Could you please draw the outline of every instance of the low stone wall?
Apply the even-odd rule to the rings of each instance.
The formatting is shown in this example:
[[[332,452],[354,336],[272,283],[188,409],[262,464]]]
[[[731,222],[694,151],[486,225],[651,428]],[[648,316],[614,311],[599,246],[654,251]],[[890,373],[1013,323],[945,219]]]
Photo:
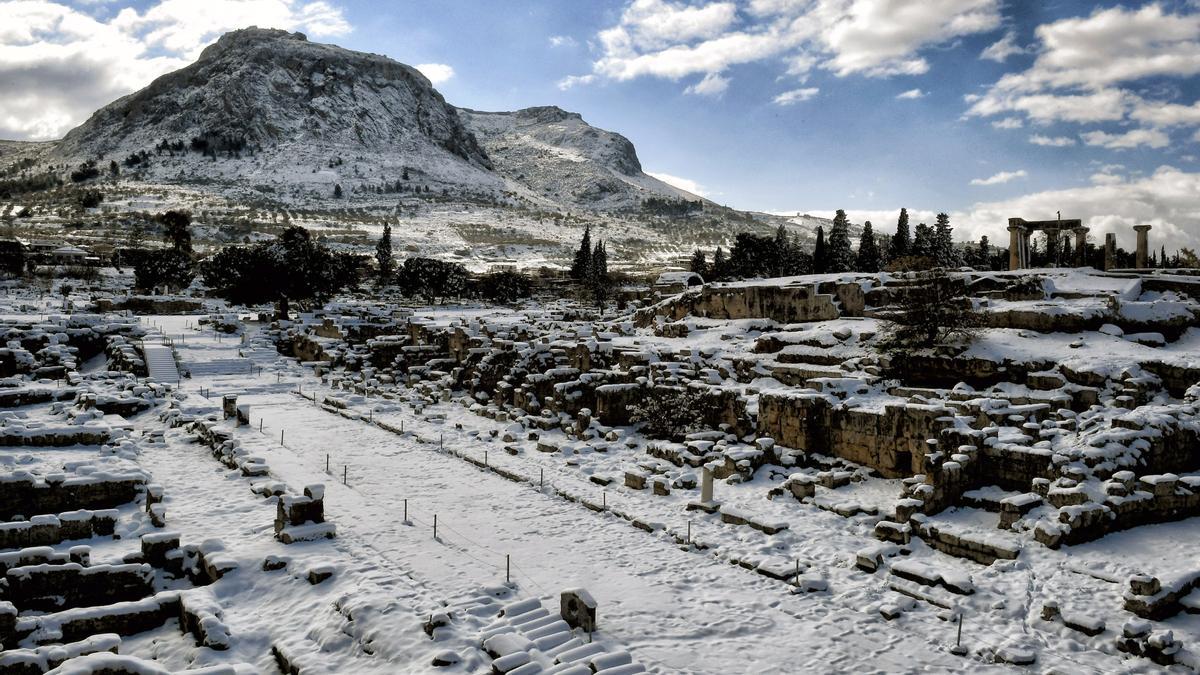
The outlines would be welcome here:
[[[92,475],[46,480],[38,480],[31,476],[23,477],[0,477],[0,518],[9,520],[18,515],[28,517],[65,511],[107,509],[134,501],[145,488],[145,479],[139,475]]]
[[[152,593],[153,571],[148,564],[125,564],[85,566],[75,563],[60,564],[40,564],[11,568],[6,573],[2,597],[21,610],[54,611],[68,608],[94,606],[141,599]]]
[[[815,392],[765,393],[760,396],[757,432],[759,436],[771,437],[780,445],[807,453],[812,452],[839,457],[873,469],[887,477],[904,477],[913,475],[920,469],[929,439],[937,436],[940,430],[952,425],[952,410],[944,407],[913,404],[886,405],[882,412],[849,408],[829,397]]]
[[[635,324],[645,327],[653,323],[655,315],[662,315],[675,322],[686,316],[731,320],[758,318],[770,319],[782,324],[824,321],[838,318],[840,314],[836,299],[844,295],[851,308],[861,315],[862,290],[858,284],[848,284],[858,290],[833,288],[834,293],[821,293],[813,284],[781,286],[780,285],[706,286],[699,291],[689,292],[654,307],[638,311],[634,316]]]
[[[97,536],[108,536],[114,533],[118,514],[117,510],[91,511],[82,510],[57,515],[37,515],[26,521],[0,523],[0,549],[14,549],[38,546],[49,546],[58,544],[64,541],[87,539]]]

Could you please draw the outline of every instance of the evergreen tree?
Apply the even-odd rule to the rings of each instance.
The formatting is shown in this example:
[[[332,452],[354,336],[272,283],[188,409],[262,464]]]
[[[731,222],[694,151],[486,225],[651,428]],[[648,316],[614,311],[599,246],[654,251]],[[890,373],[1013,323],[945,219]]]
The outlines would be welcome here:
[[[690,264],[690,271],[707,279],[709,275],[709,272],[705,255],[700,249],[696,249],[692,256]]]
[[[608,272],[606,248],[602,240],[596,246],[592,252],[586,283],[593,300],[600,310],[604,311],[611,292],[612,283]]]
[[[959,257],[953,246],[952,233],[953,229],[949,223],[949,216],[944,213],[939,213],[936,218],[934,237],[934,256],[935,264],[942,267],[951,268],[959,267],[960,262]]]
[[[991,268],[991,255],[988,237],[985,234],[980,240],[974,262],[973,260],[972,266],[980,270],[987,270]]]
[[[826,271],[839,273],[853,271],[855,261],[848,230],[848,219],[843,209],[838,209],[835,216],[827,245],[827,256]]]
[[[934,230],[924,223],[920,223],[914,229],[915,235],[910,245],[909,254],[914,257],[920,257],[932,259],[934,252]]]
[[[591,266],[591,262],[592,250],[590,236],[590,225],[587,225],[581,241],[580,246],[575,255],[574,261],[570,271],[571,278],[582,281],[588,278]]]
[[[120,175],[120,169],[118,164],[115,160],[111,160],[109,166],[109,172],[112,177],[116,177]]]
[[[910,235],[908,214],[906,208],[902,208],[899,215],[896,232],[892,238],[887,260],[890,261],[905,257],[910,254],[912,246],[912,241]]]
[[[339,199],[343,197],[343,190],[341,184],[336,184],[333,193],[333,197]]]
[[[872,273],[879,272],[882,264],[881,254],[874,234],[872,225],[870,221],[866,221],[861,235],[855,267],[857,271]]]
[[[394,262],[392,244],[392,233],[390,224],[385,223],[383,231],[381,236],[377,243],[375,250],[375,255],[378,267],[379,281],[380,285],[386,285],[391,282],[395,267]]]
[[[173,250],[191,255],[192,250],[192,236],[190,228],[191,219],[189,212],[183,211],[169,210],[156,217],[164,227],[164,236],[171,245]]]
[[[718,280],[726,277],[728,264],[724,250],[719,245],[714,254],[712,264],[710,268],[710,272],[713,280]]]
[[[825,238],[823,226],[818,226],[817,236],[813,254],[813,272],[819,274],[824,273],[827,268],[827,260]]]

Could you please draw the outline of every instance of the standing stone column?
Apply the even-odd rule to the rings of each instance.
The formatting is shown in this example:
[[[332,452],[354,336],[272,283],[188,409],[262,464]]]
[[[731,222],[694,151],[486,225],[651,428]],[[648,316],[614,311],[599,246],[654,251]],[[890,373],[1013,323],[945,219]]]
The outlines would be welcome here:
[[[1085,227],[1073,228],[1075,239],[1074,254],[1075,266],[1082,267],[1086,265],[1086,236],[1089,230]]]
[[[1140,269],[1144,269],[1148,267],[1148,232],[1151,228],[1151,225],[1136,225],[1134,228],[1136,232],[1136,267]]]
[[[701,503],[708,504],[713,501],[713,475],[711,470],[706,465],[702,470],[701,497]]]
[[[1009,255],[1009,270],[1016,270],[1021,269],[1021,247],[1024,242],[1022,234],[1023,227],[1010,223],[1008,230],[1010,234]]]
[[[1104,270],[1107,271],[1114,269],[1116,265],[1115,257],[1116,253],[1116,234],[1111,232],[1105,234]]]

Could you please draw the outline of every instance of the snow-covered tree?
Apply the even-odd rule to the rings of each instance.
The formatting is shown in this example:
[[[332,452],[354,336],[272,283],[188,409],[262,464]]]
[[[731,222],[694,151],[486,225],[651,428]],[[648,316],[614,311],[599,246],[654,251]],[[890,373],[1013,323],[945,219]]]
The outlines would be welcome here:
[[[848,227],[848,219],[843,209],[838,209],[834,219],[827,245],[825,271],[838,273],[852,271],[855,263],[854,254],[852,250]]]
[[[936,265],[941,267],[952,268],[958,267],[961,263],[960,256],[954,247],[952,235],[953,229],[949,223],[949,216],[945,213],[939,213],[936,218],[933,242],[933,258]]]
[[[871,222],[866,220],[860,240],[855,267],[857,271],[873,273],[880,271],[882,263],[881,255]]]

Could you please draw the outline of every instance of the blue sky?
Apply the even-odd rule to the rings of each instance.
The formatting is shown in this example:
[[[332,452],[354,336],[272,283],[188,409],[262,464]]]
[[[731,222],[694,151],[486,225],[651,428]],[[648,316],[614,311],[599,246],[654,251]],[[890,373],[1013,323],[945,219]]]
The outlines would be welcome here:
[[[1129,225],[1148,221],[1173,242],[1200,245],[1200,210],[1189,197],[1200,190],[1200,3],[1194,0],[1145,3],[973,0],[684,0],[363,2],[356,0],[240,0],[58,3],[31,0],[0,3],[0,60],[0,75],[30,95],[0,105],[0,137],[37,138],[60,134],[101,104],[190,59],[220,32],[252,23],[305,31],[312,39],[383,54],[425,69],[451,104],[491,111],[550,104],[581,113],[593,125],[617,131],[634,141],[644,167],[737,208],[822,213],[842,207],[887,229],[900,205],[926,216],[941,209],[952,213],[964,238],[982,233],[1002,237],[1004,218],[1080,217],[1126,237]],[[72,45],[103,52],[71,66],[97,69],[95,91],[79,91],[70,104],[52,106],[55,64],[71,63]]]

